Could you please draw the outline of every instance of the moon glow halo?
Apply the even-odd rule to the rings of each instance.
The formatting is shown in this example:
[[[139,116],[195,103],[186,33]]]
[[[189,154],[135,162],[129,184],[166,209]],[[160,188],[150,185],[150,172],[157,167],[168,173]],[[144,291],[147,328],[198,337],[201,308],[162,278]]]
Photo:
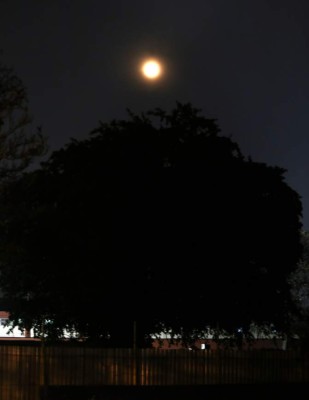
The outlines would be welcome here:
[[[157,60],[153,59],[149,59],[145,61],[144,61],[141,68],[141,71],[145,78],[149,79],[150,80],[154,80],[159,78],[162,72],[162,68],[160,64]]]

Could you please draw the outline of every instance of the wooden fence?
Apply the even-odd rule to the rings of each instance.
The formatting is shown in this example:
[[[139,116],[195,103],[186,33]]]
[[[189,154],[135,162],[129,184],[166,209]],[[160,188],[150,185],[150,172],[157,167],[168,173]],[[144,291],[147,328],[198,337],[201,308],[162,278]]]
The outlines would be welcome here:
[[[203,351],[148,349],[113,349],[66,346],[38,346],[0,345],[0,400],[39,400],[42,389],[54,386],[103,386],[118,385],[139,386],[184,385],[249,384],[270,383],[309,383],[309,358],[296,351],[282,351],[278,350],[268,351],[257,350],[251,351],[213,351],[207,350]]]

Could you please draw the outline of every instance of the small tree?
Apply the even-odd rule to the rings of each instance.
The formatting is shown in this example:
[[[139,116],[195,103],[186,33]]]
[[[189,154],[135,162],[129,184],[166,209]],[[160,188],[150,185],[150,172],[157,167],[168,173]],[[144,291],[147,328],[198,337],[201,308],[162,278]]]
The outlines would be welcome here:
[[[32,127],[33,118],[30,114],[26,89],[21,79],[15,73],[13,68],[7,66],[0,61],[0,190],[1,206],[0,210],[1,214],[0,225],[0,241],[6,236],[6,218],[8,205],[5,200],[7,195],[8,185],[21,176],[28,168],[36,158],[44,156],[47,151],[47,140],[43,135],[39,126],[36,132],[33,132]],[[2,305],[6,303],[3,297],[3,289],[0,281],[0,294]]]
[[[291,287],[291,296],[295,307],[292,319],[294,332],[301,338],[303,343],[309,348],[309,232],[305,231],[302,231],[301,239],[303,247],[303,250],[301,259],[297,265],[296,269],[290,274],[289,281]]]

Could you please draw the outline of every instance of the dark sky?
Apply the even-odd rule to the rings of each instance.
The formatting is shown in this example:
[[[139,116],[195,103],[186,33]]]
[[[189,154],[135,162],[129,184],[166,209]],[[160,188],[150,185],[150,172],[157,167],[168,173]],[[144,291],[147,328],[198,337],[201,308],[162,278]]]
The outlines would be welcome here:
[[[238,143],[243,154],[253,159],[287,169],[286,182],[302,196],[304,229],[309,230],[309,139],[309,0],[159,0],[155,1],[135,0],[0,0],[0,45],[5,63],[13,67],[28,89],[31,109],[37,125],[42,125],[43,131],[48,137],[51,150],[55,150],[68,143],[71,137],[82,139],[87,137],[90,130],[98,126],[99,120],[107,122],[114,118],[127,118],[126,107],[137,113],[156,107],[172,110],[177,101],[191,103],[202,110],[204,116],[218,119],[222,135],[229,136]],[[138,69],[140,60],[149,55],[158,57],[164,61],[166,72],[161,80],[151,85],[139,77]]]

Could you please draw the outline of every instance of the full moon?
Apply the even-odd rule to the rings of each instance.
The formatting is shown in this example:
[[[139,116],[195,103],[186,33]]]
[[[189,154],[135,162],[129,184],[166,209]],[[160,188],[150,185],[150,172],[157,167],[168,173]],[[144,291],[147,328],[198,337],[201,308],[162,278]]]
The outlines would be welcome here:
[[[158,78],[161,74],[162,70],[161,66],[159,62],[153,59],[149,60],[148,60],[143,63],[142,66],[141,70],[144,76],[148,79],[149,79],[153,80]]]

